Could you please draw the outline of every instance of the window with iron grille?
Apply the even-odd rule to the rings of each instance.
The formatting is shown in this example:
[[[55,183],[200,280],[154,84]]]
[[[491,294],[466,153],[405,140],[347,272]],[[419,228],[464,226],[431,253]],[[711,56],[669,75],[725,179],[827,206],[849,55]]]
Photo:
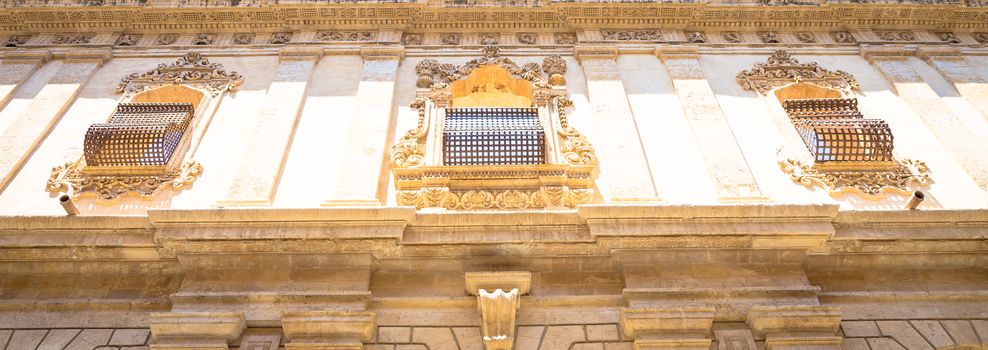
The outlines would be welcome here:
[[[546,160],[545,134],[539,119],[537,108],[447,108],[443,132],[443,161],[445,165],[499,165],[544,164]]]
[[[87,166],[149,166],[166,165],[178,146],[193,116],[193,108],[191,103],[120,103],[106,123],[92,124],[86,132],[84,144],[84,154]]]
[[[784,107],[801,137],[813,156],[816,162],[850,161],[863,162],[871,162],[892,161],[893,137],[886,122],[876,119],[865,119],[858,109],[856,99],[833,98],[821,99],[789,99],[784,101]]]

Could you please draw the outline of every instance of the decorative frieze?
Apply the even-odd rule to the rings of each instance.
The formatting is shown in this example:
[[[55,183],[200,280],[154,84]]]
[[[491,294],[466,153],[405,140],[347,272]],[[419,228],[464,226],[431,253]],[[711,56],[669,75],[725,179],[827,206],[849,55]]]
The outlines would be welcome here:
[[[54,45],[79,45],[86,44],[90,43],[95,36],[94,34],[73,34],[71,35],[57,35],[51,43]]]
[[[25,44],[30,37],[28,36],[10,36],[4,43],[2,46],[5,47],[17,47]]]
[[[722,38],[728,43],[740,43],[744,42],[744,38],[740,32],[733,31],[729,31],[731,32],[726,32],[722,33]]]
[[[832,32],[831,36],[836,43],[840,43],[844,44],[855,43],[856,41],[854,37],[850,32],[842,31]]]
[[[554,42],[559,45],[573,45],[577,43],[577,38],[575,34],[571,33],[554,33]]]
[[[418,45],[423,45],[423,34],[410,34],[406,33],[402,35],[401,43],[404,45],[411,45],[409,46]]]
[[[212,34],[199,33],[201,34],[196,34],[193,38],[192,44],[202,46],[207,45],[211,45],[215,42]]]
[[[910,31],[880,31],[875,33],[879,39],[885,41],[915,41],[916,39],[915,35]]]
[[[339,41],[354,42],[373,41],[376,36],[376,32],[364,31],[321,31],[316,33],[316,41]]]
[[[500,35],[496,33],[480,33],[479,41],[481,45],[498,45],[500,40]]]
[[[516,39],[519,44],[530,45],[537,44],[538,38],[538,33],[528,32],[524,33],[516,33]]]
[[[762,32],[757,33],[757,34],[762,42],[768,44],[780,43],[781,39],[777,33],[772,31]]]
[[[687,42],[696,44],[701,43],[707,43],[707,39],[705,33],[700,31],[690,31],[685,33],[686,39]]]
[[[943,42],[950,44],[952,44],[961,43],[960,39],[952,32],[942,32],[940,33],[936,33],[937,37]]]
[[[630,41],[663,41],[663,35],[661,31],[655,30],[601,30],[602,35],[605,40]]]

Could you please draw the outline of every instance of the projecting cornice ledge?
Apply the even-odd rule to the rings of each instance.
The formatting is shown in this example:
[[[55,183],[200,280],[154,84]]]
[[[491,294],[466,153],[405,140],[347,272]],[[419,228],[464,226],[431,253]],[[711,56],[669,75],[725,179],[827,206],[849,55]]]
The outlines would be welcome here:
[[[834,233],[832,221],[837,214],[837,205],[672,205],[664,206],[642,205],[609,206],[589,205],[578,207],[578,214],[584,219],[592,237],[596,239],[611,237],[652,237],[676,242],[679,237],[688,236],[697,238],[732,237],[728,244],[732,244],[739,248],[778,248],[819,250]]]

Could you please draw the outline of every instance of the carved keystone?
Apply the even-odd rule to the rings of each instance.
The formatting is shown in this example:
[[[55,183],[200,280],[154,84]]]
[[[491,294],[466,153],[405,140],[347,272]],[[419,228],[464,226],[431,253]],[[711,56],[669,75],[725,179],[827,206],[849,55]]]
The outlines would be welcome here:
[[[469,294],[478,296],[478,309],[481,314],[483,326],[483,341],[486,350],[511,350],[513,345],[517,310],[520,308],[520,295],[529,293],[531,286],[531,272],[468,272],[465,277],[467,290]]]
[[[806,305],[795,305],[793,306],[755,306],[750,309],[747,317],[747,321],[757,339],[765,338],[767,350],[773,350],[800,349],[810,347],[817,349],[839,349],[842,337],[836,336],[840,323],[842,313],[839,307]]]
[[[373,312],[359,311],[316,311],[314,312],[287,312],[282,314],[282,325],[284,334],[287,339],[286,350],[316,350],[356,350],[363,349],[363,342],[368,341],[372,338],[376,321],[376,316]]]
[[[242,313],[226,313],[194,312],[182,313],[177,312],[173,313],[151,313],[150,327],[152,336],[151,350],[193,349],[212,350],[228,349],[228,344],[238,338],[246,326],[244,317]]]
[[[710,348],[711,341],[709,337],[715,314],[714,308],[708,307],[687,307],[683,308],[624,308],[621,313],[620,320],[620,325],[625,335],[634,339],[635,349],[640,350],[669,349],[685,349],[706,350]]]

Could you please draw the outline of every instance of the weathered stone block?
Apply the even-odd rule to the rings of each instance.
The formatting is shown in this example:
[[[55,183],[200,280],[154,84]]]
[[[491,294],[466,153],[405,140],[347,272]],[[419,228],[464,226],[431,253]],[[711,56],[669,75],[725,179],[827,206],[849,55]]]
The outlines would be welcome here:
[[[463,328],[452,328],[461,350],[483,350],[483,344],[479,328],[471,327],[467,327]]]
[[[150,333],[150,329],[118,329],[114,331],[108,344],[112,346],[129,346],[142,345],[146,344],[148,337]]]
[[[846,337],[869,337],[882,336],[877,326],[874,321],[845,321],[841,323],[841,327]]]
[[[413,342],[427,344],[430,350],[458,350],[458,348],[452,332],[449,328],[443,327],[422,327],[420,328],[415,328],[413,334]]]
[[[897,343],[894,339],[888,338],[868,338],[867,341],[871,348],[871,350],[908,350]]]
[[[412,345],[398,345],[396,346],[396,350],[430,350],[432,349],[425,347],[427,346],[416,344]]]
[[[568,350],[573,343],[587,340],[586,337],[583,326],[549,326],[538,350]]]
[[[579,343],[581,344],[576,344],[572,346],[571,350],[604,350],[604,344],[602,343]]]
[[[633,348],[633,343],[628,342],[625,342],[621,343],[609,343],[605,344],[605,350],[632,350]]]
[[[516,331],[515,349],[537,349],[544,333],[546,327],[540,326],[521,326]]]
[[[617,325],[586,325],[587,339],[590,341],[615,341],[619,339],[617,328]]]
[[[971,323],[977,334],[980,338],[983,345],[988,345],[988,321],[984,320],[972,320]]]
[[[64,350],[90,350],[98,346],[103,346],[107,344],[113,331],[112,329],[87,329],[82,331],[75,338]]]
[[[37,349],[40,350],[61,350],[66,347],[81,330],[79,329],[54,329],[49,332]]]
[[[938,321],[927,320],[923,321],[911,321],[914,328],[934,347],[939,348],[954,345],[953,341]]]
[[[933,347],[914,329],[905,321],[878,321],[877,324],[883,335],[893,337],[898,342],[910,350],[933,350]]]
[[[7,345],[7,349],[35,349],[41,342],[47,333],[47,330],[15,330],[12,335]]]
[[[870,350],[866,339],[862,338],[845,338],[841,344],[841,350]]]
[[[378,330],[379,333],[377,341],[383,343],[406,343],[410,342],[411,336],[411,327],[380,327]]]
[[[947,320],[940,322],[952,338],[959,344],[979,344],[980,341],[970,322],[966,320]]]

